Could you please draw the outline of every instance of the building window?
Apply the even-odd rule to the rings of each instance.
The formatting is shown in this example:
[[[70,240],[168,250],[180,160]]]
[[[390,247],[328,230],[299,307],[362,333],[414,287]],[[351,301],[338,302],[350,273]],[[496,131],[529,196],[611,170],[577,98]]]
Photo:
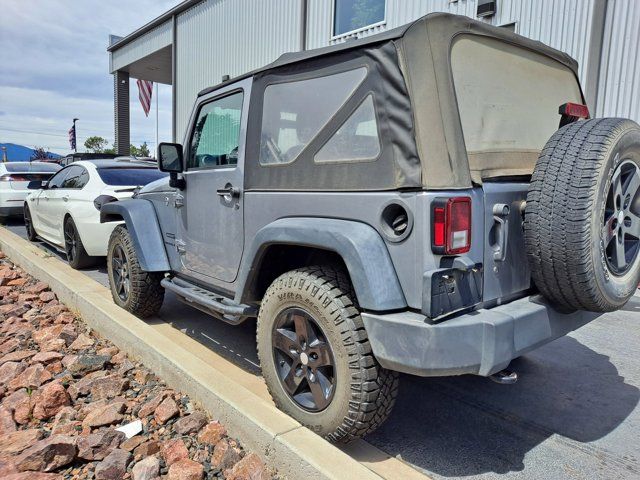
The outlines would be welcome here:
[[[333,32],[334,36],[339,36],[354,31],[362,29],[371,25],[385,21],[385,8],[386,0],[335,0],[334,7],[334,27]]]

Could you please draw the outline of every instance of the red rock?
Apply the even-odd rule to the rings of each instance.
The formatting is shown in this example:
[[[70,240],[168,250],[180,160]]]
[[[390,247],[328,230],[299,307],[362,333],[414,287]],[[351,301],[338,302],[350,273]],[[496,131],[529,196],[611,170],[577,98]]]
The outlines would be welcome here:
[[[125,475],[127,471],[127,467],[132,460],[132,456],[129,452],[119,449],[115,449],[106,456],[95,468],[95,476],[96,480],[121,480]]]
[[[181,418],[175,422],[174,429],[177,433],[181,435],[185,435],[197,432],[206,424],[207,420],[206,415],[202,412],[198,411],[191,414]]]
[[[65,389],[64,386],[59,383],[49,383],[42,388],[34,397],[33,416],[38,419],[45,420],[54,416],[65,406],[70,405],[70,398]]]
[[[98,379],[106,376],[109,372],[102,370],[90,373],[68,386],[68,392],[72,399],[76,400],[80,396],[85,396],[89,394],[94,383]]]
[[[63,359],[64,355],[58,352],[52,351],[47,352],[40,352],[33,356],[31,360],[32,363],[41,363],[46,364]]]
[[[145,437],[136,435],[136,436],[130,438],[124,441],[120,446],[121,449],[128,451],[132,451],[137,447],[144,442],[145,442]]]
[[[23,471],[31,470],[48,472],[69,464],[75,459],[76,453],[75,439],[73,437],[58,435],[54,435],[42,440],[41,440],[24,451],[15,458],[15,463],[18,470]]]
[[[38,352],[34,350],[19,350],[7,354],[0,358],[0,364],[4,364],[6,362],[19,362],[35,355]]]
[[[66,367],[74,376],[81,376],[94,371],[103,370],[110,359],[106,356],[88,355],[80,355],[73,361],[69,363]]]
[[[238,452],[231,446],[227,440],[223,439],[215,445],[211,459],[211,463],[212,467],[222,470],[225,470],[233,467],[241,458]]]
[[[47,303],[51,301],[56,299],[56,297],[55,293],[48,291],[49,292],[44,292],[39,295],[39,299],[43,302]]]
[[[46,283],[42,282],[37,282],[36,284],[32,285],[29,286],[24,289],[24,291],[32,294],[39,294],[43,291],[48,290],[49,286]]]
[[[18,278],[11,280],[6,284],[9,286],[22,286],[26,284],[28,280],[25,278]]]
[[[170,419],[178,415],[179,411],[177,404],[173,399],[169,397],[164,399],[156,409],[154,413],[154,417],[157,422],[161,425],[166,423]]]
[[[126,353],[121,351],[120,352],[112,355],[111,363],[115,364],[119,364],[126,360]]]
[[[138,413],[138,418],[144,418],[151,414],[155,412],[156,409],[165,398],[166,394],[163,393],[156,396],[148,402],[143,405],[140,409]]]
[[[24,304],[20,304],[12,303],[5,305],[0,305],[0,314],[2,314],[6,317],[14,316],[19,317],[25,313],[30,309]]]
[[[115,402],[99,407],[88,413],[82,423],[83,426],[96,427],[118,423],[124,418],[122,414],[125,407],[124,403],[120,402]]]
[[[10,475],[18,472],[16,467],[12,460],[8,458],[0,458],[0,478],[5,479]]]
[[[66,345],[70,345],[76,338],[77,334],[74,327],[70,325],[59,324],[44,328],[33,332],[32,337],[35,342],[39,344],[43,344],[51,340],[55,340],[60,339],[64,340]]]
[[[57,316],[54,322],[56,324],[72,324],[75,320],[75,316],[70,312],[66,311],[66,306],[64,310],[64,311],[58,315]]]
[[[13,474],[9,475],[3,478],[3,480],[64,480],[64,477],[62,475],[53,473],[29,472],[20,472]]]
[[[66,341],[60,338],[56,339],[52,339],[40,344],[40,350],[43,352],[60,351],[66,347]]]
[[[168,480],[200,480],[203,478],[204,470],[202,465],[192,460],[186,459],[179,461],[170,466],[168,474]]]
[[[5,355],[12,352],[20,346],[20,343],[18,339],[15,338],[11,338],[7,340],[0,344],[0,355]]]
[[[23,293],[18,295],[18,302],[25,303],[32,303],[32,301],[38,298],[38,295],[33,294],[29,293]]]
[[[0,406],[0,440],[5,435],[12,432],[16,431],[16,424],[13,418],[13,414],[11,410],[4,406]]]
[[[119,350],[117,347],[110,346],[112,347],[105,347],[97,350],[96,353],[97,355],[101,355],[113,357],[118,354]],[[118,362],[114,362],[112,363],[116,363]]]
[[[2,405],[12,411],[14,420],[19,424],[25,424],[30,420],[32,404],[30,396],[26,389],[21,389],[8,396],[3,400]]]
[[[47,306],[43,311],[44,314],[49,316],[56,317],[60,315],[62,313],[67,311],[67,307],[61,304],[55,304],[53,305]]]
[[[217,421],[213,421],[206,425],[200,432],[198,436],[198,440],[203,443],[215,445],[226,435],[226,430],[224,426]]]
[[[72,350],[85,350],[93,346],[95,342],[92,338],[82,332],[68,347]]]
[[[60,361],[56,361],[54,362],[49,364],[45,367],[47,371],[49,371],[53,376],[58,375],[58,374],[63,372],[64,368],[61,362]]]
[[[105,430],[85,436],[79,437],[77,441],[78,454],[78,458],[90,461],[103,459],[113,450],[119,447],[126,438],[125,433],[114,430]]]
[[[20,453],[38,441],[43,437],[43,432],[38,429],[29,429],[25,430],[20,430],[9,433],[0,437],[0,452],[11,455],[19,454]]]
[[[6,362],[0,366],[0,384],[6,385],[14,378],[25,370],[27,366],[23,363],[11,362]]]
[[[224,472],[226,480],[269,480],[270,476],[263,462],[254,452],[246,456],[241,460],[232,468]]]
[[[110,375],[95,380],[91,386],[91,394],[93,399],[97,400],[105,398],[112,398],[119,395],[129,387],[129,383],[128,379],[119,377],[118,375]]]
[[[162,446],[161,453],[162,457],[165,459],[165,463],[169,466],[178,461],[189,458],[189,451],[181,438],[166,441]]]
[[[22,388],[28,388],[35,389],[52,378],[51,372],[46,371],[43,365],[38,363],[30,366],[8,383],[9,390],[16,390]]]
[[[150,440],[143,443],[136,447],[133,453],[136,457],[139,455],[143,458],[160,452],[160,443],[155,440]]]
[[[160,462],[158,458],[154,456],[149,456],[135,464],[132,470],[132,480],[156,480],[159,478]]]

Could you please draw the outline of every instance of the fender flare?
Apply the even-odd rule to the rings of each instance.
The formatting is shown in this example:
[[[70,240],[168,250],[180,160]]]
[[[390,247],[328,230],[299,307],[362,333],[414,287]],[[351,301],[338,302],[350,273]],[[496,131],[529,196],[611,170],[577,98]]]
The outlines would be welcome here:
[[[406,308],[407,304],[386,245],[378,232],[367,224],[347,220],[297,217],[279,219],[265,226],[258,231],[245,255],[239,274],[236,301],[243,303],[256,277],[268,246],[280,244],[312,247],[332,251],[341,256],[348,270],[360,307],[365,310],[382,311]]]
[[[102,205],[100,215],[101,223],[113,221],[113,217],[122,218],[132,239],[138,258],[141,269],[148,272],[165,272],[170,270],[170,266],[166,252],[162,234],[154,207],[150,201],[142,199],[127,199]]]

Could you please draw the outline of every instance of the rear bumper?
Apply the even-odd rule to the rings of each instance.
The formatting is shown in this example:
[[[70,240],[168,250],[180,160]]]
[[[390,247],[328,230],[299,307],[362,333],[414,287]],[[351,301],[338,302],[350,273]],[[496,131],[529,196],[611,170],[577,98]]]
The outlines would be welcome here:
[[[580,311],[569,314],[561,314],[547,305],[540,296],[532,296],[490,309],[483,309],[435,324],[428,324],[425,316],[411,312],[385,314],[363,313],[362,317],[375,355],[382,366],[388,369],[420,376],[443,376],[465,374],[490,375],[507,367],[512,360],[555,339],[565,335],[597,318],[599,314]]]

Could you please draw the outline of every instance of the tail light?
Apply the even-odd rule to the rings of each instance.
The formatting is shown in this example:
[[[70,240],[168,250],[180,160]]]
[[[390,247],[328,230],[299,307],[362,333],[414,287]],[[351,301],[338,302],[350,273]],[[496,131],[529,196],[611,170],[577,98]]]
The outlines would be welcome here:
[[[114,202],[112,201],[117,201],[118,199],[112,196],[108,195],[101,195],[94,200],[94,205],[97,210],[100,211],[102,206],[107,203]]]
[[[468,197],[456,197],[452,198],[436,198],[432,204],[432,251],[437,254],[446,255],[454,255],[466,253],[470,250],[471,240],[471,199]]]
[[[588,119],[590,116],[589,110],[586,105],[568,102],[560,106],[558,112],[561,116],[561,118],[559,126],[560,128],[566,125],[574,122],[581,118],[584,119]]]

